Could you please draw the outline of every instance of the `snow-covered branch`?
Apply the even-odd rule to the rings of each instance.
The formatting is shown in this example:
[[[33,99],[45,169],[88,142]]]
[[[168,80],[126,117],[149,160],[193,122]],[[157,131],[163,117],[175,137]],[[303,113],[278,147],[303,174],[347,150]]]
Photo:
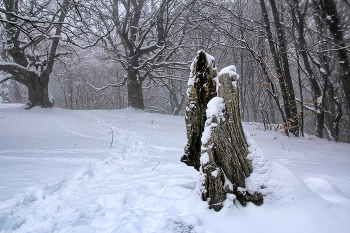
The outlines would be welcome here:
[[[137,67],[133,67],[133,69],[138,70],[139,70],[143,69],[146,65],[154,60],[165,50],[166,46],[162,46],[162,48],[156,52],[153,56],[145,60],[141,65]]]
[[[295,98],[296,102],[300,104],[303,108],[312,112],[316,112],[320,110],[317,109],[317,111],[314,107],[306,105],[305,102],[303,105],[301,100],[296,98],[296,100]]]
[[[4,71],[14,76],[21,75],[26,76],[30,76],[33,74],[37,74],[35,70],[34,72],[32,69],[24,67],[16,63],[10,62],[0,62],[0,70]]]
[[[125,86],[127,82],[127,78],[124,78],[124,80],[122,82],[114,84],[108,84],[100,88],[94,86],[88,82],[87,82],[89,86],[93,88],[96,91],[101,91],[106,89],[110,87],[118,87]]]

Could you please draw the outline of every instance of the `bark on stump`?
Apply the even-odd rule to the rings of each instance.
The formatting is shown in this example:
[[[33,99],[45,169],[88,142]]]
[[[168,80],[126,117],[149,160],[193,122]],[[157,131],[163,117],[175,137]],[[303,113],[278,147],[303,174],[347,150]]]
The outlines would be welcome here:
[[[217,72],[214,58],[207,54],[201,50],[198,53],[191,66],[191,72],[187,91],[188,99],[186,109],[186,115],[185,120],[188,140],[184,150],[184,154],[180,160],[189,166],[193,166],[198,171],[200,167],[201,145],[201,137],[204,129],[206,118],[206,111],[208,102],[214,97],[216,96],[216,84],[213,78],[217,77]]]
[[[248,147],[242,127],[238,100],[237,79],[238,75],[235,72],[235,67],[231,66],[223,69],[220,73],[215,82],[215,76],[216,72],[209,72],[216,67],[208,65],[209,61],[204,61],[204,58],[211,56],[200,51],[192,66],[193,85],[190,77],[188,93],[189,97],[186,112],[186,123],[188,142],[185,148],[185,153],[181,160],[187,164],[193,166],[197,169],[199,165],[202,177],[200,189],[202,193],[202,200],[208,201],[209,207],[217,211],[221,209],[228,193],[234,194],[241,205],[245,206],[250,201],[257,205],[263,204],[263,196],[257,192],[246,190],[245,180],[253,171],[251,161],[247,159],[248,151]],[[200,71],[206,70],[206,72],[197,72]],[[214,64],[213,60],[210,64]]]

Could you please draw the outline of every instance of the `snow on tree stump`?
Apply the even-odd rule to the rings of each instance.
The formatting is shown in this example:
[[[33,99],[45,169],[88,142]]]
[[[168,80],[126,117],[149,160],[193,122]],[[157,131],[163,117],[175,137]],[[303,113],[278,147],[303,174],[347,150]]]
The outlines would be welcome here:
[[[245,180],[253,171],[251,161],[247,159],[248,151],[248,145],[243,131],[241,122],[238,98],[237,81],[238,76],[235,72],[235,67],[231,66],[224,68],[217,78],[214,58],[200,50],[192,65],[191,75],[188,92],[189,99],[187,104],[186,115],[186,125],[188,142],[185,148],[185,153],[181,160],[187,164],[193,166],[197,169],[200,167],[201,178],[200,183],[200,190],[202,194],[202,199],[208,202],[209,208],[219,211],[223,206],[223,202],[226,198],[227,194],[234,194],[236,199],[244,206],[250,201],[257,205],[263,204],[263,196],[257,192],[251,192],[246,189]]]

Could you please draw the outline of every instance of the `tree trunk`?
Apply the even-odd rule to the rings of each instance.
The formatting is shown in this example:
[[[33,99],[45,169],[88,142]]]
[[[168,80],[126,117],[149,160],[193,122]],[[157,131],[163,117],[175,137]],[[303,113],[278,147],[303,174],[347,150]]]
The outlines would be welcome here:
[[[316,77],[313,71],[308,57],[307,50],[307,45],[305,37],[305,15],[301,12],[298,0],[293,0],[294,4],[292,7],[292,18],[297,28],[298,36],[298,40],[300,49],[298,51],[302,58],[308,75],[312,90],[312,95],[314,103],[316,115],[316,133],[318,137],[323,138],[324,122],[324,111],[322,103],[319,98],[322,98],[322,94],[321,89],[316,79]],[[299,77],[300,79],[300,74]]]
[[[320,14],[322,18],[327,24],[332,35],[334,39],[335,44],[337,45],[337,51],[339,62],[339,69],[340,67],[339,77],[342,83],[343,90],[345,94],[345,101],[347,105],[348,111],[348,115],[350,115],[350,64],[345,42],[344,39],[343,30],[342,30],[338,13],[334,0],[313,0],[316,8]]]
[[[28,97],[29,101],[27,104],[27,109],[34,108],[32,107],[39,106],[43,108],[49,108],[53,107],[53,105],[49,98],[48,85],[49,78],[48,77],[44,78],[40,77],[35,77],[34,80],[36,81],[33,81],[27,85],[26,85],[28,89]]]
[[[284,99],[284,104],[290,106],[286,111],[286,115],[290,126],[286,126],[293,135],[297,137],[299,136],[299,127],[297,107],[296,105],[294,89],[291,76],[288,59],[287,49],[287,45],[285,35],[277,9],[276,5],[275,0],[269,0],[271,7],[277,31],[277,36],[279,43],[279,54],[281,58],[281,62],[283,69],[282,68],[283,74],[282,72],[283,77],[282,78],[286,88],[286,93],[283,93]]]
[[[133,69],[129,69],[131,70],[128,70],[128,81],[127,85],[128,95],[128,106],[136,109],[140,109],[143,110],[144,108],[144,103],[142,89],[142,84],[139,78],[139,72]]]
[[[281,90],[284,104],[284,110],[286,118],[285,132],[288,136],[290,131],[293,135],[298,136],[299,132],[297,114],[297,110],[295,100],[294,90],[291,79],[288,61],[285,39],[284,34],[275,4],[276,1],[270,0],[271,6],[273,10],[273,14],[276,25],[277,32],[280,49],[280,55],[277,51],[270,26],[270,22],[268,16],[266,5],[264,0],[260,0],[260,4],[262,11],[265,29],[270,49],[274,62],[276,68],[277,76]]]
[[[182,108],[183,103],[185,99],[185,95],[183,96],[181,96],[181,98],[180,102],[176,105],[175,104],[175,109],[172,114],[172,115],[179,116]]]
[[[337,87],[333,85],[332,81],[329,61],[329,57],[327,53],[328,47],[326,43],[320,43],[319,53],[318,51],[321,63],[313,61],[321,72],[321,75],[324,81],[324,85],[323,90],[321,104],[324,109],[321,113],[322,123],[329,133],[329,129],[325,127],[325,121],[329,122],[330,130],[330,134],[328,138],[338,140],[339,122],[341,117],[343,113],[338,97],[334,94],[338,92]],[[315,17],[316,26],[320,36],[322,36],[324,28],[323,21],[319,17]],[[326,115],[325,112],[328,111],[327,118],[325,120]],[[331,107],[335,107],[332,109]]]

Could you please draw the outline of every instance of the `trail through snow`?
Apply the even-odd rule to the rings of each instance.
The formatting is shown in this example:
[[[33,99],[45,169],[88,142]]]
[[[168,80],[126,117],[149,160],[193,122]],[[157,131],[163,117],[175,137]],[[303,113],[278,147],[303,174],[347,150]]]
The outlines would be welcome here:
[[[183,117],[178,117],[147,113],[130,109],[107,111],[75,111],[56,109],[49,110],[36,108],[27,112],[17,105],[0,105],[0,232],[231,232],[235,231],[248,232],[349,232],[350,203],[349,156],[350,146],[346,144],[336,144],[322,140],[303,138],[298,139],[284,137],[280,132],[265,132],[259,129],[260,125],[253,123],[246,124],[246,128],[257,142],[251,141],[251,150],[263,151],[266,156],[256,160],[256,177],[252,176],[250,180],[259,180],[266,183],[266,203],[259,208],[249,203],[247,207],[233,204],[231,196],[227,198],[224,209],[218,213],[207,208],[207,204],[201,201],[196,188],[198,174],[194,169],[179,162],[186,139]],[[271,158],[284,165],[292,171],[271,160]],[[303,179],[305,183],[292,173],[293,172]],[[335,152],[329,157],[331,151]]]

